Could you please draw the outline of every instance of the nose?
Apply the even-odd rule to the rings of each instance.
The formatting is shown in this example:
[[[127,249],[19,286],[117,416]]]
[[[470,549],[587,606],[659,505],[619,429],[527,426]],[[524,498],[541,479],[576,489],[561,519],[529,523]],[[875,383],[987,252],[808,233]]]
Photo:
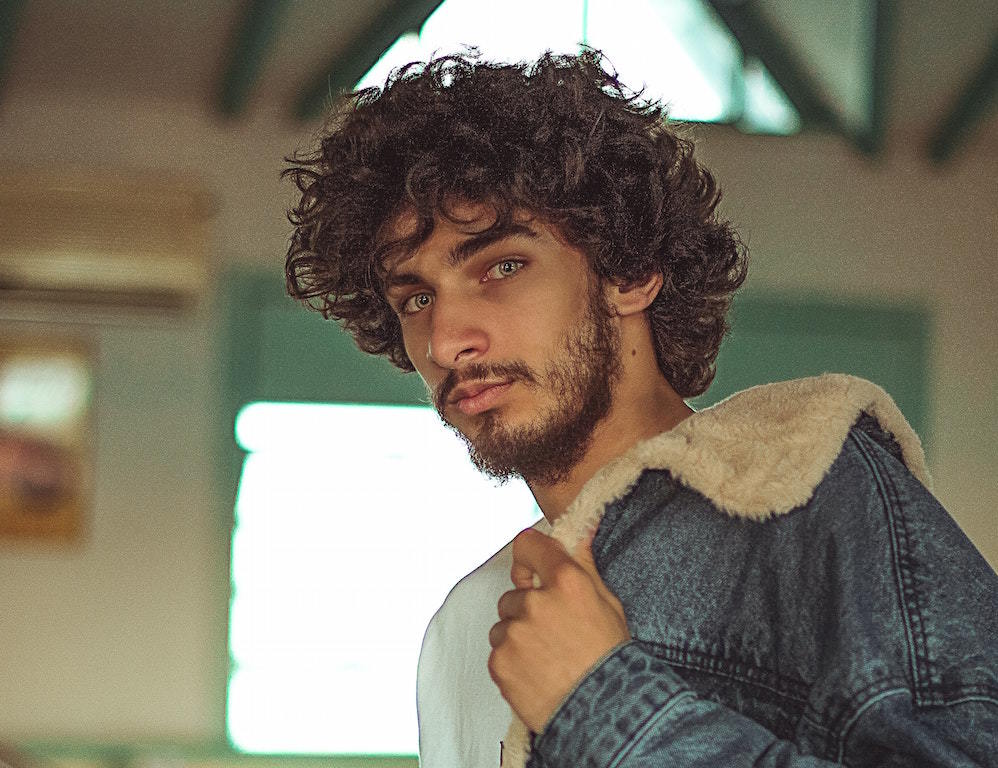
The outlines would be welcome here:
[[[488,350],[488,335],[485,330],[480,307],[472,306],[471,302],[443,299],[438,295],[433,307],[427,354],[431,361],[441,367],[451,369],[483,357]]]

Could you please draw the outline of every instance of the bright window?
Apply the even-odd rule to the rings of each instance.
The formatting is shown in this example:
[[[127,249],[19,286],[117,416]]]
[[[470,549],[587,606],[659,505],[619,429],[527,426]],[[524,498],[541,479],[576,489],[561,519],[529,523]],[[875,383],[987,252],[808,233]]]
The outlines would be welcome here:
[[[702,0],[506,0],[502,3],[487,3],[482,0],[445,0],[426,21],[418,34],[402,35],[362,79],[356,87],[382,86],[391,70],[413,61],[424,61],[434,55],[459,51],[468,46],[476,46],[486,59],[505,61],[533,60],[548,48],[556,53],[575,53],[583,43],[603,51],[625,85],[637,89],[645,87],[644,97],[666,101],[675,120],[734,123],[749,132],[788,134],[800,130],[800,118],[775,81],[757,60],[746,60],[734,36]]]
[[[423,631],[451,587],[518,532],[540,518],[533,496],[521,481],[497,486],[474,470],[463,443],[440,423],[434,411],[428,407],[332,404],[254,403],[241,410],[236,423],[236,439],[247,454],[240,482],[232,547],[232,599],[230,615],[231,671],[228,696],[228,733],[233,746],[250,753],[416,754],[415,672]]]

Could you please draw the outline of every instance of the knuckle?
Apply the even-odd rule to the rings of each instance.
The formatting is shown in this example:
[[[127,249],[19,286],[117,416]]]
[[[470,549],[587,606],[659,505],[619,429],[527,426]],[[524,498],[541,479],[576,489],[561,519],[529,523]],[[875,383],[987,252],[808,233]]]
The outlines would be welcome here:
[[[487,665],[488,671],[491,678],[497,685],[502,686],[506,678],[507,665],[505,654],[498,650],[493,650],[489,657]]]
[[[522,531],[514,537],[512,544],[513,544],[513,550],[514,558],[522,552],[523,548],[529,541],[530,535],[534,532],[529,528]]]
[[[494,625],[490,631],[489,635],[490,645],[496,649],[507,641],[509,634],[509,630],[511,626],[510,622],[506,620],[502,620]]]
[[[515,618],[523,609],[525,598],[521,590],[513,590],[503,594],[500,599],[497,607],[500,618],[505,619]]]

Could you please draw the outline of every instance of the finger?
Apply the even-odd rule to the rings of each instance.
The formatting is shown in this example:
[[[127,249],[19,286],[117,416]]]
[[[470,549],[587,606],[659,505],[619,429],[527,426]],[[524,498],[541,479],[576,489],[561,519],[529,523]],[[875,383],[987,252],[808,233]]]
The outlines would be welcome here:
[[[561,543],[535,529],[525,529],[513,540],[513,568],[510,573],[518,578],[528,571],[539,576],[542,586],[550,582],[556,569],[574,561]]]
[[[529,567],[522,563],[514,562],[511,571],[511,580],[514,586],[518,589],[528,589],[540,585],[534,581],[535,574]]]
[[[504,620],[497,623],[492,626],[489,632],[488,638],[491,648],[498,648],[504,641],[506,637],[509,622]]]
[[[525,601],[528,589],[519,589],[505,592],[499,599],[497,608],[500,619],[511,619],[520,617],[524,615],[524,609]]]

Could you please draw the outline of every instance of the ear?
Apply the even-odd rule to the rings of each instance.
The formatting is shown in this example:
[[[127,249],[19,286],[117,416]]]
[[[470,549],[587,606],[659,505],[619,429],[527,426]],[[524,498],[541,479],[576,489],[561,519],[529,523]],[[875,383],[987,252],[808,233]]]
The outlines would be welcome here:
[[[654,272],[648,277],[637,282],[619,284],[607,283],[606,288],[607,294],[606,298],[615,309],[617,315],[622,317],[640,313],[647,309],[657,296],[663,284],[663,275],[659,272]]]

